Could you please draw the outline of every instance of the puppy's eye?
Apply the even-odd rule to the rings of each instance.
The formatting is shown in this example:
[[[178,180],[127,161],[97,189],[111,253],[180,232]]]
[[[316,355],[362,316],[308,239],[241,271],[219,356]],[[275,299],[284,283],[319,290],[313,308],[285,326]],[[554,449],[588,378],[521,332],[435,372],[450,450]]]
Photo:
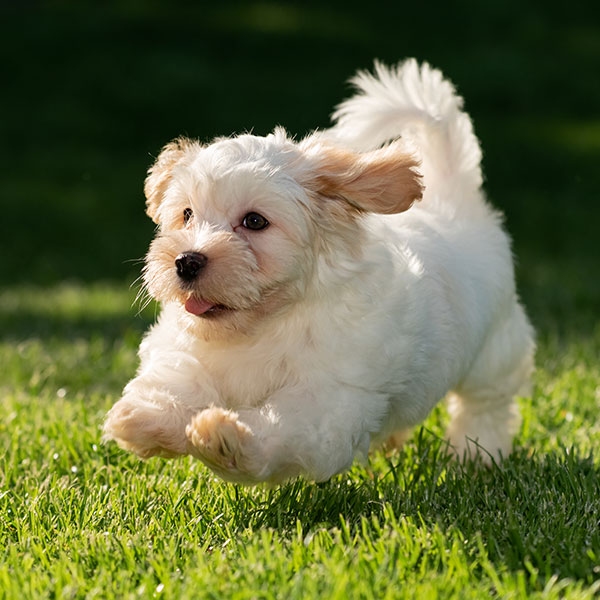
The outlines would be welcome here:
[[[184,209],[183,213],[183,217],[184,225],[187,225],[193,216],[193,212],[191,208],[190,209],[189,207]]]
[[[266,218],[259,214],[254,212],[251,212],[246,215],[242,221],[242,225],[246,228],[254,231],[265,229],[269,224]]]

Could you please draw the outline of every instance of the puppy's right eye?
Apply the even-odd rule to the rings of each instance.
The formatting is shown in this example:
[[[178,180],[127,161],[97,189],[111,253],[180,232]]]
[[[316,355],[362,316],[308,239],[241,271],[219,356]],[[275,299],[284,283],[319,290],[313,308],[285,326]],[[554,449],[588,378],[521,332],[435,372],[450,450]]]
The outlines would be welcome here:
[[[193,212],[191,208],[190,209],[189,207],[184,209],[183,213],[183,217],[184,225],[187,225],[193,216]]]

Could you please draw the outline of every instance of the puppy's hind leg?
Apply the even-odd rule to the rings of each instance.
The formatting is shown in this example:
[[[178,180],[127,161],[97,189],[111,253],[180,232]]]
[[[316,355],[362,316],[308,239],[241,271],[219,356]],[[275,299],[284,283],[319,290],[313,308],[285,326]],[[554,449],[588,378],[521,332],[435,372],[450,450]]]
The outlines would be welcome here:
[[[410,438],[414,429],[408,428],[395,431],[385,439],[381,446],[387,450],[397,450],[401,449]]]
[[[533,331],[520,304],[515,303],[509,318],[498,324],[488,337],[466,378],[455,388],[448,398],[448,409],[451,419],[448,435],[452,447],[459,458],[481,456],[485,464],[506,457],[510,452],[513,438],[520,424],[520,417],[515,397],[519,394],[528,393],[534,353]]]

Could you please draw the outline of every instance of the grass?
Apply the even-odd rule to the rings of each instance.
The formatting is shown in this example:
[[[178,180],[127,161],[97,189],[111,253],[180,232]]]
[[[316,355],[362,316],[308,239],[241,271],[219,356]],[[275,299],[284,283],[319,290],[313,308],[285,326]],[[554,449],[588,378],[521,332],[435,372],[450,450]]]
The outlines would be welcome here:
[[[444,409],[438,408],[401,453],[374,453],[369,462],[322,485],[296,481],[274,489],[247,489],[224,483],[193,459],[139,461],[112,445],[101,445],[99,425],[135,367],[137,342],[152,313],[135,317],[131,308],[134,293],[125,286],[64,284],[51,288],[16,287],[0,295],[0,323],[23,339],[23,328],[33,327],[40,332],[16,343],[11,334],[0,346],[0,362],[3,366],[0,421],[0,597],[197,598],[349,598],[474,598],[489,597],[591,598],[600,587],[600,467],[596,454],[600,441],[598,420],[600,327],[586,340],[542,340],[534,395],[520,402],[524,420],[516,451],[503,465],[487,470],[449,462],[443,452]]]
[[[518,1],[449,4],[381,3],[375,11],[354,0],[172,2],[128,0],[103,2],[44,0],[0,6],[3,76],[0,160],[3,166],[0,193],[0,599],[25,598],[591,598],[600,594],[600,365],[598,205],[600,129],[598,120],[600,40],[592,12],[576,1],[571,11],[551,0],[541,10]],[[438,407],[400,453],[372,455],[369,463],[320,485],[297,481],[272,489],[245,489],[218,481],[198,461],[140,461],[99,440],[102,418],[135,370],[138,341],[155,316],[153,306],[136,316],[132,283],[140,268],[129,260],[143,256],[154,226],[142,216],[144,171],[165,141],[184,133],[204,139],[250,128],[262,135],[281,122],[299,136],[317,126],[327,126],[330,109],[348,93],[344,81],[358,68],[369,68],[374,57],[393,63],[406,55],[428,60],[450,76],[464,96],[483,146],[487,192],[504,213],[514,241],[519,289],[538,332],[537,372],[532,396],[521,400],[523,423],[512,457],[487,471],[449,462],[442,451],[446,413]]]

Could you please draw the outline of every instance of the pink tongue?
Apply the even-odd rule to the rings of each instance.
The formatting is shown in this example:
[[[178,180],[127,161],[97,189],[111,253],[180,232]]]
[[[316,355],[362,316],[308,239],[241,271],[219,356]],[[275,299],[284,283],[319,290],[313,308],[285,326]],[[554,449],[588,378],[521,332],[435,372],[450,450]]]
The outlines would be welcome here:
[[[190,313],[196,315],[200,315],[206,312],[215,306],[214,304],[203,300],[199,300],[192,295],[185,303],[185,309]]]

